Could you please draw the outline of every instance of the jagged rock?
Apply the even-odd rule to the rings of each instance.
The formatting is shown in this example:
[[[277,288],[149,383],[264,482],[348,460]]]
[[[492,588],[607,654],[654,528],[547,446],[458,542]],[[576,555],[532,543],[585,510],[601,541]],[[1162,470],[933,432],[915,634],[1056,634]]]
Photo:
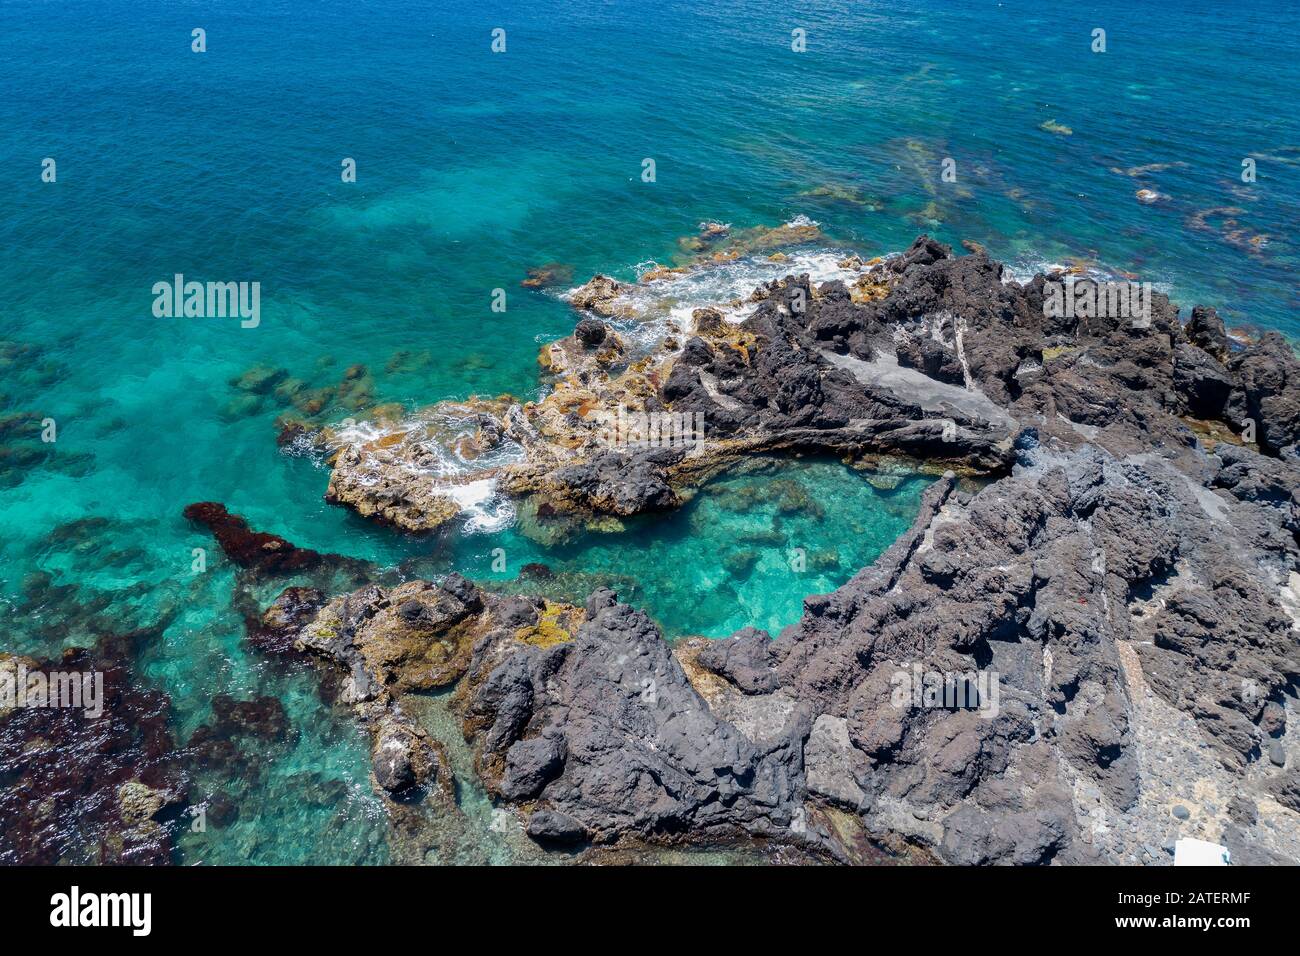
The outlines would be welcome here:
[[[1016,370],[1032,352],[1029,319],[1017,352],[1004,355],[1002,330],[992,325],[1031,307],[1001,282],[1001,267],[984,257],[940,258],[946,247],[925,240],[900,259],[909,267],[896,275],[896,260],[876,264],[868,276],[880,297],[863,303],[840,281],[813,288],[806,275],[764,286],[753,314],[739,324],[727,322],[718,309],[696,309],[693,332],[681,349],[670,335],[652,355],[633,361],[620,339],[597,319],[583,319],[572,336],[541,348],[540,363],[560,380],[541,401],[492,409],[500,434],[520,443],[525,459],[464,480],[493,479],[504,494],[536,498],[556,512],[584,521],[676,507],[698,483],[745,454],[794,448],[855,456],[866,454],[946,460],[972,471],[999,473],[1009,467],[1016,422],[988,399],[1005,395]],[[436,530],[451,521],[460,509],[450,488],[429,479],[428,468],[438,462],[425,440],[397,430],[337,451],[326,499],[412,532]],[[923,373],[901,382],[896,363],[908,367],[907,349],[896,349],[889,323],[912,319],[920,308],[943,314],[963,309],[973,317],[948,322],[945,343],[929,345],[950,389],[935,391]],[[689,440],[619,444],[609,439],[610,422],[621,415],[642,413],[673,416],[683,430],[690,423]],[[573,295],[573,305],[611,315],[624,287],[600,275]],[[973,374],[993,376],[967,390],[967,366]],[[964,346],[959,341],[968,321],[974,323]]]
[[[539,842],[561,845],[569,845],[584,842],[588,837],[587,831],[579,822],[564,814],[545,809],[539,809],[530,816],[527,828],[528,835]]]
[[[850,739],[847,719],[824,714],[818,717],[804,746],[804,762],[807,787],[810,792],[855,809],[861,808],[866,794],[855,780],[855,774],[864,771],[867,763],[866,755],[854,747]]]
[[[688,340],[682,352],[681,365],[674,369],[675,376],[679,368],[683,374],[683,380],[689,382],[689,377],[686,371],[686,366],[708,367],[714,359],[714,353],[707,343],[702,338],[695,336]],[[673,392],[676,387],[671,377],[669,383],[665,388],[665,397],[670,401],[679,396]],[[681,392],[683,396],[689,389],[689,384],[686,389]]]
[[[339,700],[350,705],[371,734],[371,763],[376,789],[401,804],[418,799],[431,788],[450,800],[455,791],[441,746],[411,716],[401,702],[406,694],[448,686],[464,678],[471,663],[471,651],[490,637],[521,647],[552,647],[570,638],[566,627],[576,626],[577,609],[540,600],[487,594],[459,574],[450,574],[440,583],[415,580],[389,588],[371,585],[327,601],[317,590],[287,588],[249,629],[259,635],[254,644],[267,653],[283,653],[290,648],[317,657],[341,670],[344,675]],[[505,789],[514,795],[527,790],[534,776],[546,777],[553,763],[539,751],[528,761],[530,745],[514,755]],[[233,707],[214,703],[220,723]],[[238,702],[232,709],[251,708],[254,702]],[[259,725],[245,717],[238,723]],[[207,736],[229,737],[228,731]]]
[[[1174,387],[1187,406],[1190,415],[1203,419],[1221,419],[1232,389],[1232,379],[1227,369],[1213,356],[1191,346],[1184,344],[1177,347],[1174,358]]]
[[[1275,454],[1282,449],[1300,443],[1300,361],[1282,336],[1275,332],[1267,332],[1259,341],[1234,357],[1230,365],[1236,385],[1227,412],[1228,420],[1239,427],[1249,418],[1256,423],[1260,448]]]
[[[139,826],[154,820],[169,804],[176,802],[177,795],[168,791],[151,788],[136,778],[123,783],[118,789],[117,794],[120,815],[124,824],[131,827]]]
[[[484,762],[505,755],[509,780],[511,755],[519,741],[545,738],[549,743],[532,746],[516,759],[521,767],[545,766],[550,779],[536,795],[540,807],[578,825],[564,827],[599,843],[630,833],[650,837],[711,830],[735,832],[748,825],[763,829],[790,825],[798,753],[791,744],[762,754],[730,724],[713,716],[648,618],[617,601],[611,591],[599,590],[588,601],[585,621],[571,643],[548,649],[518,649],[492,670],[467,709],[475,725],[487,728],[481,737]],[[530,825],[530,833],[552,838],[553,826],[543,831]],[[555,773],[554,755],[563,752],[563,766]]]
[[[900,365],[918,370],[930,378],[956,385],[964,384],[965,372],[955,347],[949,348],[929,335],[915,335],[905,332],[899,336],[897,343],[897,356]]]
[[[291,587],[281,593],[263,615],[262,619],[250,628],[248,634],[250,643],[265,653],[284,653],[291,649],[294,637],[299,629],[312,619],[327,600],[323,592],[313,588]]]
[[[609,451],[597,453],[588,460],[555,470],[540,468],[518,468],[504,479],[508,488],[515,493],[541,494],[553,507],[560,502],[571,510],[626,516],[674,507],[680,503],[680,497],[673,489],[668,469],[684,456],[682,448],[656,448],[630,455]]]
[[[331,475],[325,496],[327,501],[354,508],[360,515],[413,532],[429,532],[438,530],[453,520],[461,509],[455,500],[427,480],[418,480],[418,474],[400,465],[393,467],[381,460],[369,461],[361,448],[349,447],[340,452]]]
[[[605,340],[609,330],[606,324],[598,320],[588,318],[580,321],[575,328],[574,335],[584,348],[594,348],[598,346]]]
[[[721,312],[714,308],[698,308],[693,310],[692,317],[695,331],[701,335],[717,335],[723,333],[725,329],[725,320]]]
[[[1286,763],[1286,753],[1280,742],[1276,741],[1271,741],[1267,746],[1268,757],[1271,763],[1278,767],[1284,767]]]
[[[574,291],[569,298],[575,308],[589,310],[608,317],[624,314],[617,301],[626,290],[622,284],[607,276],[597,275]]]
[[[1265,704],[1259,721],[1259,725],[1262,732],[1270,736],[1277,736],[1284,732],[1286,722],[1284,709],[1275,701],[1270,701]]]
[[[1058,807],[1054,812],[1034,811],[1004,814],[985,813],[968,804],[945,819],[942,851],[949,862],[960,865],[981,865],[1001,862],[1024,865],[1049,861],[1065,840],[1074,821]]]
[[[699,663],[704,667],[725,678],[746,693],[765,693],[774,690],[777,685],[776,675],[772,671],[770,658],[771,638],[767,633],[748,627],[729,639],[714,641],[696,657]]]
[[[557,737],[536,737],[517,741],[510,747],[505,756],[505,769],[500,786],[500,793],[506,800],[521,800],[534,798],[563,768],[566,754],[564,741]]]
[[[440,586],[421,581],[408,582],[387,590],[374,586],[329,602],[298,634],[296,644],[300,648],[332,659],[352,670],[355,692],[362,699],[379,687],[400,691],[434,689],[455,682],[465,671],[475,633],[473,616],[482,608],[482,594],[460,576],[453,573]]]
[[[1197,305],[1192,311],[1186,330],[1187,335],[1191,342],[1208,353],[1221,363],[1228,363],[1231,350],[1231,345],[1223,322],[1215,309]]]
[[[1258,821],[1258,810],[1255,802],[1248,798],[1238,794],[1231,799],[1228,806],[1229,817],[1235,822],[1247,826],[1252,826]]]
[[[394,797],[401,797],[413,788],[423,786],[439,773],[439,759],[426,732],[398,714],[390,713],[380,718],[373,733],[372,746],[372,769],[377,785]]]
[[[1220,544],[1204,543],[1205,584],[1172,590],[1154,621],[1154,644],[1138,649],[1154,688],[1197,718],[1224,760],[1242,766],[1258,753],[1263,735],[1257,723],[1262,718],[1263,702],[1242,691],[1252,685],[1266,699],[1300,676],[1300,652],[1288,633],[1291,622],[1275,600],[1257,581],[1234,566]]]
[[[595,842],[631,835],[676,839],[682,828],[700,836],[730,825],[767,835],[796,820],[801,792],[859,807],[870,830],[883,833],[898,825],[894,809],[903,801],[944,822],[928,840],[933,852],[954,863],[1044,862],[1075,853],[1079,829],[1069,791],[1057,782],[1069,765],[1122,811],[1136,805],[1139,769],[1133,757],[1132,707],[1117,653],[1119,641],[1139,641],[1127,614],[1111,613],[1148,588],[1164,588],[1176,565],[1197,565],[1144,624],[1156,641],[1138,644],[1154,688],[1201,721],[1207,738],[1244,760],[1257,745],[1260,706],[1233,711],[1223,695],[1187,698],[1208,671],[1222,673],[1225,687],[1253,680],[1266,698],[1297,671],[1296,653],[1283,642],[1248,651],[1235,634],[1285,634],[1275,599],[1233,579],[1234,599],[1202,595],[1234,547],[1216,514],[1173,465],[1158,459],[1118,459],[1095,447],[1054,453],[1025,441],[1016,473],[971,496],[956,497],[951,478],[927,491],[917,523],[879,561],[833,595],[808,599],[804,619],[768,645],[756,631],[709,646],[695,660],[759,709],[785,699],[821,713],[816,721],[796,722],[774,740],[694,726],[684,736],[637,710],[634,681],[625,698],[610,693],[608,673],[640,675],[673,694],[672,711],[700,721],[702,701],[690,699],[649,624],[603,592],[593,596],[588,622],[574,644],[556,652],[519,651],[498,663],[469,708],[487,764],[523,739],[566,740],[565,767],[532,798],[578,822]],[[890,683],[914,661],[947,674],[996,668],[1000,679],[990,712],[899,707]],[[715,780],[732,804],[724,824],[705,811],[692,768],[725,741],[728,754]],[[653,752],[653,780],[673,781],[671,799],[639,779]],[[1204,620],[1204,635],[1175,639],[1174,621]],[[767,781],[770,790],[755,792],[741,780]],[[1200,600],[1194,619],[1182,610]]]

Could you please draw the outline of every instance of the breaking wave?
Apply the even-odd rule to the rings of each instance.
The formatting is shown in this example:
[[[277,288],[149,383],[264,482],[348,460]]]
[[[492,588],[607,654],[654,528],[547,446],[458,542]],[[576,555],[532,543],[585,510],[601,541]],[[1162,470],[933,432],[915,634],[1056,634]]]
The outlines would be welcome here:
[[[776,260],[762,254],[752,254],[728,261],[709,261],[694,266],[686,272],[646,282],[638,282],[616,302],[630,308],[631,316],[607,320],[634,349],[647,351],[656,348],[671,331],[689,333],[693,325],[692,314],[696,308],[716,307],[727,321],[739,324],[758,307],[748,299],[755,289],[769,282],[793,275],[807,274],[814,285],[834,280],[851,282],[860,274],[857,269],[842,267],[838,264],[855,253],[843,248],[818,247],[790,252]],[[641,262],[634,267],[639,278],[657,266],[654,262]]]

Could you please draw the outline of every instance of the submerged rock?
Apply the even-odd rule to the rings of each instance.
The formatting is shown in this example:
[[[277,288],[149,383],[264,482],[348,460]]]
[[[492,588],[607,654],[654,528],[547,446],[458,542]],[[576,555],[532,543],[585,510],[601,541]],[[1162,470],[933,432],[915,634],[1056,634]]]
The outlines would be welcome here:
[[[277,697],[265,696],[247,700],[237,700],[223,693],[212,700],[213,715],[210,720],[196,729],[187,743],[187,749],[204,768],[222,768],[228,772],[235,772],[245,765],[251,752],[265,753],[281,744],[289,746],[296,742],[297,736],[290,723],[282,702]]]
[[[21,665],[25,674],[97,675],[103,689],[93,713],[82,707],[31,705],[0,709],[0,803],[0,863],[31,865],[80,864],[167,864],[172,862],[177,827],[170,824],[184,810],[189,782],[168,726],[170,698],[141,682],[128,664],[132,646],[141,641],[158,637],[156,630],[104,638],[95,649],[68,648],[57,660],[41,661],[0,653],[0,683],[14,681]]]
[[[539,266],[529,268],[525,279],[521,280],[521,285],[527,288],[544,288],[567,283],[573,279],[573,267],[563,263],[552,262]]]
[[[213,533],[225,554],[238,566],[276,573],[290,573],[318,567],[327,557],[311,550],[297,547],[278,535],[252,530],[245,519],[228,511],[225,506],[215,502],[203,502],[188,505],[182,514],[188,520],[206,527]]]

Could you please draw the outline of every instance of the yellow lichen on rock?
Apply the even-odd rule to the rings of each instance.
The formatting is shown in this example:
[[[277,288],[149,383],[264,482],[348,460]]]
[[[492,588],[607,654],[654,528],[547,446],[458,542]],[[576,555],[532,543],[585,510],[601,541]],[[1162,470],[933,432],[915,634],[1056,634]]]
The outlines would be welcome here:
[[[1042,350],[1042,355],[1044,363],[1048,362],[1078,350],[1078,346],[1067,345],[1047,347]]]
[[[850,296],[853,302],[860,304],[885,298],[890,291],[891,283],[885,276],[874,273],[868,273],[860,276],[849,288]]]
[[[573,640],[573,633],[585,618],[585,612],[576,606],[546,600],[543,609],[539,612],[536,624],[519,628],[515,633],[515,638],[524,643],[541,648],[547,648]]]

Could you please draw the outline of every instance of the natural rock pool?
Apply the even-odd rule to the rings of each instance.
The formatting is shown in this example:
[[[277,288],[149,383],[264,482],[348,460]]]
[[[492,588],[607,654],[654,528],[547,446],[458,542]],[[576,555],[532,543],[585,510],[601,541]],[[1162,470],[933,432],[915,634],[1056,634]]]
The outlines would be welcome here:
[[[860,472],[826,459],[757,459],[705,485],[691,502],[677,512],[628,520],[622,533],[590,534],[552,549],[542,548],[513,528],[495,536],[474,536],[458,540],[453,564],[467,576],[486,583],[512,581],[524,572],[523,590],[581,603],[594,586],[605,584],[651,615],[668,638],[695,635],[723,638],[748,625],[766,630],[773,636],[800,617],[804,596],[829,591],[872,562],[912,522],[927,479],[915,475]],[[505,571],[492,571],[493,557],[506,558]]]

